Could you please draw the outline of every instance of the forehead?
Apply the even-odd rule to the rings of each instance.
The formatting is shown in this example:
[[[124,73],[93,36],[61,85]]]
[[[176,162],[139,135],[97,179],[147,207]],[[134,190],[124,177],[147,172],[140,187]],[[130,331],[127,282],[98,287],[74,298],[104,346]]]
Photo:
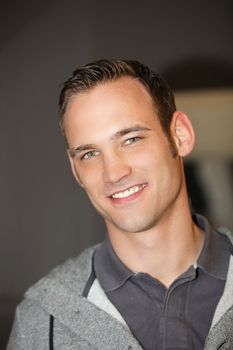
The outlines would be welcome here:
[[[67,138],[73,137],[78,134],[85,133],[89,132],[91,135],[100,128],[106,132],[112,133],[117,132],[117,128],[128,127],[133,123],[143,123],[148,122],[149,119],[155,121],[155,110],[152,98],[143,84],[135,78],[129,77],[123,77],[113,81],[109,81],[98,85],[92,89],[72,96],[67,107],[65,115],[64,125]]]
[[[88,100],[89,108],[94,107],[98,104],[99,99],[102,103],[102,99],[106,100],[110,98],[113,102],[118,99],[126,103],[131,101],[135,102],[135,99],[146,102],[150,104],[154,104],[152,98],[144,85],[137,79],[129,76],[124,76],[126,77],[121,77],[115,80],[103,82],[98,84],[94,87],[85,91],[72,95],[68,103],[66,111],[65,116],[69,115],[72,111],[73,113],[75,108],[81,108],[86,103],[84,102]]]

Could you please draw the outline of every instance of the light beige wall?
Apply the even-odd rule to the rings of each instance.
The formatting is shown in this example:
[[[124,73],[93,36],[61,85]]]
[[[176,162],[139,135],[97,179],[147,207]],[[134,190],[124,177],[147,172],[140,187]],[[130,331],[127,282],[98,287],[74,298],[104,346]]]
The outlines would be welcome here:
[[[196,144],[195,149],[191,156],[193,158],[220,158],[224,159],[233,157],[233,89],[214,89],[210,90],[198,90],[179,92],[176,93],[177,108],[185,112],[190,118],[196,132]]]

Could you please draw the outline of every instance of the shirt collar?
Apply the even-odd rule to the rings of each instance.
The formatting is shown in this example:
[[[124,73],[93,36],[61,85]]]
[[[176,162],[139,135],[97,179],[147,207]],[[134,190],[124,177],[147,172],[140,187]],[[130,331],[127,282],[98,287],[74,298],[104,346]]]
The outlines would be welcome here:
[[[218,279],[226,280],[228,270],[229,260],[230,256],[229,243],[227,238],[221,235],[215,230],[212,228],[206,218],[198,214],[194,216],[194,220],[199,227],[204,231],[205,237],[204,244],[201,252],[197,261],[197,267],[201,268],[207,273]]]
[[[113,249],[109,238],[106,238],[104,242],[99,246],[95,252],[94,257],[94,268],[96,276],[100,283],[103,289],[107,292],[116,289],[125,283],[134,273],[128,268],[124,265],[118,257]]]
[[[230,253],[227,240],[213,229],[205,218],[200,215],[195,215],[193,218],[196,224],[204,231],[205,237],[204,244],[195,267],[200,268],[207,273],[218,279],[225,280],[227,275]],[[94,267],[95,273],[103,289],[107,292],[118,288],[126,282],[135,273],[125,266],[115,253],[110,242],[109,238],[106,238],[104,242],[96,249],[94,256]]]

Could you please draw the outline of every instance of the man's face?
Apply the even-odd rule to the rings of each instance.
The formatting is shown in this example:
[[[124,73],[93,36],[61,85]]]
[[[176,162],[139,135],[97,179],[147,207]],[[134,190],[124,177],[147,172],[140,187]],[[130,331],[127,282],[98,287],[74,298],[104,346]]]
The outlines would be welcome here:
[[[112,82],[107,82],[96,87],[89,91],[73,96],[68,105],[65,117],[65,132],[72,155],[70,158],[73,171],[76,178],[85,189],[93,205],[104,218],[109,230],[116,229],[126,232],[140,232],[153,228],[160,219],[165,216],[174,204],[180,192],[182,180],[182,172],[179,158],[172,157],[168,141],[162,129],[154,108],[152,100],[145,88],[139,81],[130,77],[124,77]]]

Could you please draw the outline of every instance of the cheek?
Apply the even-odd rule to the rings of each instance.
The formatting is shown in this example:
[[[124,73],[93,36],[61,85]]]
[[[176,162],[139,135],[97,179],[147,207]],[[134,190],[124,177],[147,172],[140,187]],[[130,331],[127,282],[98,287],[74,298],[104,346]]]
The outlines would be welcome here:
[[[101,178],[100,180],[101,174],[101,170],[99,166],[99,165],[96,164],[92,166],[88,165],[84,166],[76,166],[76,172],[78,175],[80,181],[87,192],[95,192],[101,183]]]
[[[132,162],[133,166],[135,166],[135,168],[140,167],[145,170],[150,169],[154,169],[158,171],[159,169],[165,165],[167,161],[166,156],[166,154],[160,148],[160,150],[154,147],[147,147],[146,149],[141,152],[140,152],[133,157]]]
[[[169,188],[172,183],[176,181],[178,170],[177,160],[173,158],[168,148],[163,149],[163,148],[158,149],[153,147],[139,157],[141,159],[140,164],[141,169],[144,171],[145,175],[154,179],[156,187],[158,186],[161,187],[161,186]]]

